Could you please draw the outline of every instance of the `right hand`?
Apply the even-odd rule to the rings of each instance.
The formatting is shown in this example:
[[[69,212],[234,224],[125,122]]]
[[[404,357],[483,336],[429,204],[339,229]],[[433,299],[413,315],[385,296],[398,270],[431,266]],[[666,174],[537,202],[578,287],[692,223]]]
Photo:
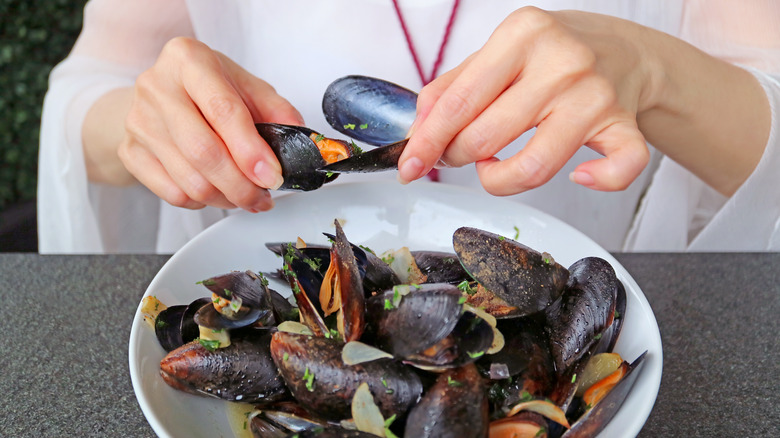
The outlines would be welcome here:
[[[282,184],[281,167],[272,150],[255,130],[254,122],[269,122],[300,125],[304,123],[299,112],[267,83],[253,76],[231,60],[196,40],[180,37],[167,42],[152,68],[140,74],[136,82],[131,106],[126,121],[124,138],[119,146],[118,155],[125,167],[135,178],[162,199],[175,206],[194,209],[210,206],[225,208],[239,207],[252,212],[264,211],[274,207],[268,189],[276,189]]]

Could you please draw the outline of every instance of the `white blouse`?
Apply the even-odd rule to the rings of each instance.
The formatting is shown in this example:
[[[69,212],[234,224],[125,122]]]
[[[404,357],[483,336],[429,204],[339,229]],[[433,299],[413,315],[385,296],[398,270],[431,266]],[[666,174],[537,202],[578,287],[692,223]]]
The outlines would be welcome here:
[[[328,83],[347,74],[362,74],[390,80],[415,90],[422,86],[390,0],[240,0],[215,2],[211,0],[132,1],[93,0],[86,6],[83,30],[71,54],[53,70],[43,110],[39,165],[38,213],[39,217],[39,248],[41,253],[173,252],[206,227],[231,213],[213,208],[190,210],[172,207],[141,186],[118,188],[88,182],[81,143],[81,127],[88,109],[101,95],[114,88],[132,85],[136,76],[152,64],[164,43],[176,35],[193,36],[230,57],[257,76],[270,83],[302,113],[309,127],[328,135],[339,136],[325,124],[319,102]],[[772,107],[772,127],[766,151],[754,172],[731,198],[723,197],[682,167],[653,150],[651,164],[625,192],[597,192],[569,182],[567,175],[580,163],[596,156],[592,150],[583,147],[558,175],[543,187],[511,197],[569,222],[609,250],[647,251],[780,250],[780,171],[780,113],[780,2],[769,0],[734,2],[726,0],[558,0],[536,1],[494,0],[488,4],[475,0],[462,0],[440,72],[453,68],[483,44],[495,28],[511,11],[531,3],[545,9],[579,9],[623,17],[680,37],[715,55],[748,68],[763,85]],[[452,5],[452,0],[403,0],[399,1],[424,70],[431,70]],[[480,186],[473,166],[440,171],[442,183]],[[499,154],[500,158],[516,152],[532,133],[527,133]],[[353,181],[360,177],[351,175],[338,180]],[[383,174],[375,177],[394,179],[394,175]]]

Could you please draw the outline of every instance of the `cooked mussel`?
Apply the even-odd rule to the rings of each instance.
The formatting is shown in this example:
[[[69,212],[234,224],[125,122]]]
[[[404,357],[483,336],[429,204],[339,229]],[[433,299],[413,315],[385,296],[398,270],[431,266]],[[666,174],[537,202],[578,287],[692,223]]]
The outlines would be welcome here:
[[[450,437],[457,438],[486,436],[488,428],[488,404],[483,381],[473,363],[462,367],[446,371],[439,375],[432,387],[426,391],[421,400],[410,411],[404,434],[405,437]]]
[[[171,351],[193,340],[198,337],[199,331],[198,325],[194,322],[194,316],[199,309],[212,303],[209,298],[200,298],[195,300],[188,305],[177,305],[171,306],[159,312],[155,320],[155,334],[161,346],[167,351]]]
[[[554,302],[562,293],[569,275],[568,270],[554,261],[551,256],[543,254],[513,240],[487,231],[463,226],[455,231],[453,237],[453,245],[462,265],[470,275],[488,290],[498,296],[512,306],[516,307],[519,314],[529,314],[546,308]]]
[[[336,130],[360,142],[379,147],[336,163],[325,166],[323,170],[334,172],[378,172],[397,168],[397,162],[406,145],[408,132],[416,116],[416,93],[391,82],[371,77],[353,75],[338,79],[328,86],[323,97],[323,112],[328,123]]]
[[[401,415],[407,411],[422,393],[422,384],[418,376],[408,367],[389,359],[382,359],[349,366],[343,363],[341,353],[343,344],[334,339],[281,332],[277,332],[273,336],[271,343],[271,354],[283,378],[296,400],[307,410],[325,419],[337,421],[351,417],[350,403],[360,383],[364,382],[368,384],[377,405],[386,418],[394,414]]]
[[[603,333],[612,323],[620,283],[612,267],[606,260],[596,257],[588,257],[577,261],[569,269],[570,275],[566,290],[560,300],[546,310],[547,328],[553,355],[558,373],[562,374],[590,348],[592,343],[600,339]]]
[[[233,339],[230,346],[211,350],[196,340],[182,346],[168,353],[160,364],[160,373],[164,381],[172,387],[188,392],[207,395],[227,400],[255,403],[275,401],[286,397],[287,392],[284,382],[279,375],[270,355],[270,332],[260,336],[249,336]]]
[[[493,329],[486,321],[470,312],[464,312],[463,297],[459,289],[447,283],[438,284],[401,285],[369,299],[366,305],[369,324],[370,335],[378,347],[414,365],[428,369],[441,369],[461,366],[474,361],[490,349],[493,339]]]
[[[329,139],[306,127],[268,123],[259,123],[255,125],[258,132],[268,144],[274,152],[281,165],[284,181],[278,190],[288,190],[307,191],[314,190],[335,179],[337,174],[319,171],[324,165],[352,156],[356,149],[352,144],[341,140]]]
[[[416,93],[388,81],[365,76],[351,75],[336,80],[328,86],[323,97],[322,108],[327,122],[336,130],[361,142],[376,146],[383,146],[403,140],[406,136],[416,116]]]
[[[267,326],[275,325],[271,295],[267,286],[268,282],[265,278],[251,271],[237,271],[204,280],[200,283],[212,292],[213,304],[201,307],[194,316],[195,322],[200,326],[218,330],[240,328],[256,323]]]

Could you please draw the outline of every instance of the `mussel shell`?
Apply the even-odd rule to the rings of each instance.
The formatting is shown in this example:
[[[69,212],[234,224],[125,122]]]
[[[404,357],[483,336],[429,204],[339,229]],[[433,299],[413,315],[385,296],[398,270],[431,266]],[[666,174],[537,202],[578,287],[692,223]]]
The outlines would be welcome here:
[[[476,368],[472,363],[466,366],[449,370],[439,375],[434,385],[426,391],[419,403],[410,411],[407,421],[404,436],[411,437],[451,437],[455,438],[480,437],[487,436],[489,422],[488,417],[488,404],[484,384]]]
[[[318,172],[320,168],[327,164],[310,135],[320,135],[313,130],[300,126],[265,123],[259,123],[255,125],[258,132],[274,152],[282,168],[283,183],[277,190],[308,191],[317,189],[336,178],[338,174],[329,175],[324,172]]]
[[[411,355],[405,358],[405,362],[427,370],[439,371],[449,368],[459,367],[474,362],[480,357],[484,356],[485,352],[490,349],[493,339],[493,330],[489,323],[471,312],[466,312],[461,317],[453,330],[449,335],[432,346],[420,352]]]
[[[271,346],[271,353],[280,373],[296,400],[307,410],[327,420],[336,421],[351,417],[350,405],[355,392],[361,383],[367,383],[377,405],[385,418],[395,414],[402,416],[418,399],[422,392],[422,384],[419,377],[409,368],[392,360],[382,359],[350,366],[345,365],[340,357],[343,344],[333,339],[309,336],[283,332],[278,332],[273,335]],[[303,378],[307,373],[311,376],[309,381]]]
[[[334,129],[356,140],[375,146],[382,146],[399,141],[405,138],[416,116],[416,106],[417,94],[396,84],[376,78],[356,75],[351,75],[336,80],[328,86],[323,96],[322,107],[326,120]]]
[[[581,417],[567,432],[562,435],[566,438],[587,437],[596,436],[609,422],[619,410],[641,371],[647,351],[645,351],[629,365],[629,370],[604,398]]]
[[[240,401],[250,403],[258,403],[279,400],[288,396],[284,382],[279,375],[270,355],[270,333],[259,336],[249,336],[231,339],[231,346],[209,351],[197,341],[193,341],[174,350],[164,357],[160,364],[161,375],[164,381],[173,387],[187,392],[215,397],[231,401]]]
[[[508,238],[476,228],[462,227],[455,231],[453,238],[454,249],[467,272],[488,290],[501,298],[510,305],[518,308],[518,314],[528,314],[545,309],[555,301],[563,292],[569,273],[566,268],[528,247]]]
[[[376,292],[391,288],[396,285],[401,283],[401,281],[389,265],[369,249],[350,243],[363,279],[363,287],[367,296],[372,292]],[[328,233],[322,233],[330,239],[334,240],[335,236]]]
[[[427,282],[434,283],[445,283],[458,284],[471,278],[460,263],[458,257],[455,253],[435,251],[412,251],[411,253],[418,267],[427,277]]]
[[[334,221],[336,232],[331,253],[331,263],[336,265],[340,287],[341,304],[340,311],[343,323],[339,330],[343,332],[343,338],[345,342],[358,340],[365,329],[365,300],[361,277],[356,258],[352,246],[348,240],[338,220]]]
[[[194,319],[197,324],[204,327],[217,330],[224,329],[235,329],[248,326],[262,320],[271,320],[271,326],[274,321],[272,309],[267,309],[251,308],[247,311],[242,313],[238,319],[227,318],[216,310],[213,305],[209,304],[201,307],[195,315]]]
[[[213,293],[227,300],[231,300],[237,297],[241,299],[243,305],[251,308],[270,309],[271,306],[270,298],[267,287],[267,283],[260,275],[248,270],[246,271],[235,271],[222,275],[205,279],[201,283]]]
[[[199,336],[199,329],[194,320],[195,313],[202,307],[211,303],[210,298],[198,298],[188,305],[182,305],[170,306],[159,313],[155,320],[155,333],[159,343],[167,351],[171,351],[193,340]]]
[[[304,438],[376,438],[376,436],[370,433],[354,430],[345,429],[339,426],[330,426],[326,427],[318,427],[305,430],[287,436],[289,437]]]
[[[503,334],[505,342],[504,348],[494,354],[482,356],[477,364],[484,374],[488,374],[491,364],[502,364],[506,365],[508,373],[516,381],[522,381],[526,390],[533,396],[546,397],[550,394],[555,383],[556,376],[553,361],[549,349],[548,339],[544,329],[544,316],[538,313],[522,317],[506,318],[497,320],[497,328]]]
[[[397,305],[386,305],[387,301],[392,304],[396,293],[392,288],[369,299],[366,304],[367,316],[377,347],[390,353],[399,358],[406,358],[423,351],[441,341],[451,333],[457,324],[462,313],[463,306],[460,302],[461,292],[454,286],[447,284],[425,284],[417,286],[409,286],[411,292],[401,297]]]
[[[613,268],[606,260],[596,257],[587,257],[577,261],[569,269],[571,275],[565,292],[558,302],[546,309],[547,329],[557,372],[562,374],[587,351],[612,322],[620,282],[617,278]]]

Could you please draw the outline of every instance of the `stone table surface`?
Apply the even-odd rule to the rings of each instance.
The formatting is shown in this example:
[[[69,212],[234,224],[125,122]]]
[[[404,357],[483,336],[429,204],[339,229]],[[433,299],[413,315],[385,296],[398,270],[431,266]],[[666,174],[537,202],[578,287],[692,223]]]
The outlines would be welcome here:
[[[155,436],[140,409],[131,385],[128,363],[128,342],[133,315],[147,286],[169,257],[162,255],[93,255],[47,256],[35,254],[0,254],[0,326],[3,334],[0,355],[0,436],[16,437],[65,436]],[[663,343],[663,376],[657,400],[640,437],[780,436],[780,253],[662,253],[619,253],[614,255],[640,285],[656,316]]]

